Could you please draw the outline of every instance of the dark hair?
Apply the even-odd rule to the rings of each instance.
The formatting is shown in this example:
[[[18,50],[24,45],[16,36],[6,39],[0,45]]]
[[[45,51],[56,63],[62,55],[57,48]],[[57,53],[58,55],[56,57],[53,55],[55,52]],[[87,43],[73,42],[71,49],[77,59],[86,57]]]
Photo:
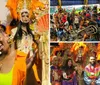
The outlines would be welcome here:
[[[74,70],[73,62],[72,59],[68,58],[65,62],[64,66],[63,67],[62,66],[63,70],[69,70],[67,69]],[[68,65],[68,63],[71,59],[72,64],[70,68]]]
[[[22,30],[21,26],[23,23],[20,21],[18,25],[18,27],[15,35],[13,40],[14,40],[16,44],[16,49],[17,47],[17,42],[18,38],[20,41],[22,38]],[[29,23],[24,24],[27,26],[26,27],[27,33],[31,35],[33,39],[33,40],[37,45],[36,39],[35,41],[34,36],[29,26]]]
[[[6,29],[6,27],[4,25],[0,24],[0,27],[3,28],[4,32]]]
[[[72,59],[69,58],[66,60],[65,67],[69,67],[68,64],[68,63],[71,59],[72,65],[73,67],[73,63]]]
[[[11,23],[10,21],[10,26],[17,26],[19,21],[15,19],[12,19]]]
[[[62,69],[63,70],[67,73],[65,74],[71,74],[75,71],[74,67],[75,68],[73,65],[72,59],[68,58],[65,63],[65,64]],[[68,63],[71,59],[72,64],[69,68]]]

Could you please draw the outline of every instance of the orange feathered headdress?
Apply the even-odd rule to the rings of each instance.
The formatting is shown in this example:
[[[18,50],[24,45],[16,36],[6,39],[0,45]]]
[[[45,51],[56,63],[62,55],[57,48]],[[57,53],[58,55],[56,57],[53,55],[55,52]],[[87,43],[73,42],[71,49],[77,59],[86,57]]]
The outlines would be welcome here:
[[[11,15],[14,19],[19,19],[19,15],[21,10],[22,10],[24,6],[26,6],[30,13],[30,17],[31,16],[33,11],[38,7],[44,7],[44,4],[38,0],[8,0],[6,6],[10,11]]]

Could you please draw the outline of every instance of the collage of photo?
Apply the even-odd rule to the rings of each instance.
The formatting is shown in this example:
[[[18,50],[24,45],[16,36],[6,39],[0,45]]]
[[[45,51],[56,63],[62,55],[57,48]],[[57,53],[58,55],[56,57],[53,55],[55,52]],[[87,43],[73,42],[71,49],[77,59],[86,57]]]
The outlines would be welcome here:
[[[100,41],[100,0],[58,0],[58,2],[55,0],[49,0],[51,1],[50,4],[50,81],[51,85],[100,85]]]
[[[0,85],[100,85],[100,0],[0,0],[0,11],[1,9],[0,16]]]

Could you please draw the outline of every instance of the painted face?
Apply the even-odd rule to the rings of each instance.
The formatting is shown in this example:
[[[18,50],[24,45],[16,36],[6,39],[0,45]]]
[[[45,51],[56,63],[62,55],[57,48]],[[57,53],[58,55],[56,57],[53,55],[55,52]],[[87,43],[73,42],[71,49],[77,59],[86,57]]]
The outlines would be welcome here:
[[[90,57],[90,61],[89,59],[90,63],[90,64],[94,65],[96,61],[95,58],[96,57]]]
[[[0,26],[0,58],[1,56],[2,55],[6,53],[7,53],[7,52],[9,48],[8,40],[9,38],[2,28]]]
[[[30,21],[29,17],[29,13],[27,12],[23,12],[21,15],[21,21],[24,23],[28,23]]]

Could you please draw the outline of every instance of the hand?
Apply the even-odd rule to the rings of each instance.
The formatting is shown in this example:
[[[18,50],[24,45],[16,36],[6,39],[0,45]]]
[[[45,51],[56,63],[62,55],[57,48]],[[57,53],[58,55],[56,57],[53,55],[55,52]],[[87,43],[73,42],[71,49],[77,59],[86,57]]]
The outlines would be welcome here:
[[[31,70],[33,65],[34,65],[36,59],[36,55],[38,50],[36,49],[37,50],[33,51],[33,55],[31,57],[30,54],[30,50],[26,58],[26,66],[27,70]]]
[[[96,81],[92,81],[90,85],[96,85],[95,82]]]

